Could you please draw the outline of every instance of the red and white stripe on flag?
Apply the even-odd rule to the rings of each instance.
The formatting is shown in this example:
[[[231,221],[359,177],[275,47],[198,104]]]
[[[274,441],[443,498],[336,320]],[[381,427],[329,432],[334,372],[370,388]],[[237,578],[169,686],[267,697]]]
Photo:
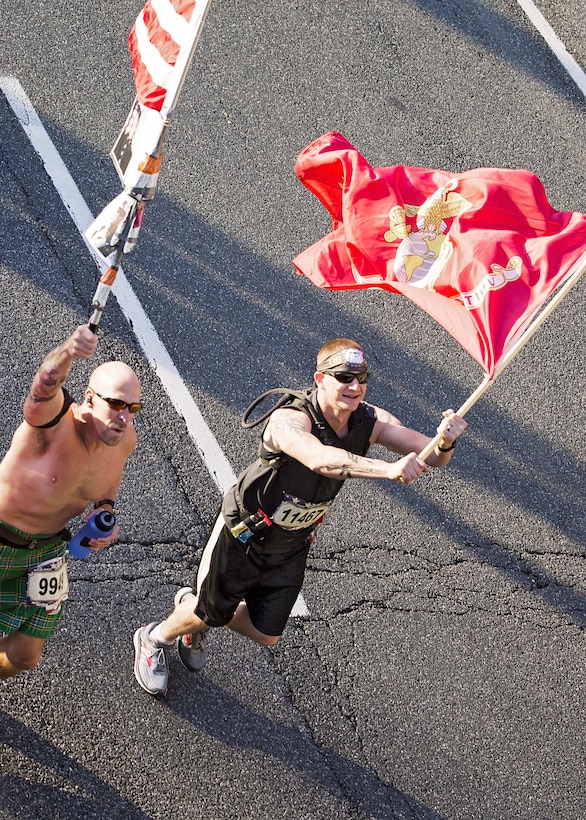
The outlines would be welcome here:
[[[134,72],[137,95],[141,104],[154,110],[161,111],[179,53],[189,40],[190,34],[189,24],[196,5],[195,0],[148,0],[137,18],[128,38]]]

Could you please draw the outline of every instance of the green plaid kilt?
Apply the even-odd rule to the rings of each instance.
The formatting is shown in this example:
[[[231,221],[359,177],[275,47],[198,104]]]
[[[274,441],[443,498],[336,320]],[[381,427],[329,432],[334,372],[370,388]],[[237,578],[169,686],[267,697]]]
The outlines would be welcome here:
[[[27,604],[26,596],[28,571],[42,562],[65,554],[67,547],[67,541],[60,539],[49,545],[33,549],[9,547],[0,543],[0,633],[8,634],[19,631],[32,636],[46,639],[52,635],[63,617],[64,604],[57,613],[48,614],[44,608]],[[22,537],[31,539],[49,537],[41,534],[32,535],[8,526],[3,522],[4,526],[12,530]]]

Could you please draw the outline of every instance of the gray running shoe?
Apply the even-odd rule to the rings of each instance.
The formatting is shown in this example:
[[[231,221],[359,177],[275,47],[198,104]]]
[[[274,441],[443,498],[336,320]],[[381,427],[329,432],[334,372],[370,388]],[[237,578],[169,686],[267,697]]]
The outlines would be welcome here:
[[[150,638],[150,632],[158,623],[153,622],[148,625],[137,629],[134,634],[135,659],[134,674],[140,686],[151,695],[163,697],[167,693],[169,673],[169,648],[155,643]]]
[[[204,667],[207,657],[207,652],[205,644],[206,632],[197,632],[181,636],[176,639],[176,648],[179,659],[184,667],[191,672],[199,672]],[[180,604],[186,595],[194,593],[192,587],[186,587],[179,590],[176,595],[174,601],[176,606]]]

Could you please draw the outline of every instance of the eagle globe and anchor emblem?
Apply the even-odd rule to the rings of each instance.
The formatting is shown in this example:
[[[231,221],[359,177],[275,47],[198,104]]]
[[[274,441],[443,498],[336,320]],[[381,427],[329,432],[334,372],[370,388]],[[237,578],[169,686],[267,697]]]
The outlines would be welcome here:
[[[399,282],[417,287],[432,289],[449,258],[452,248],[447,235],[448,227],[446,219],[458,216],[473,207],[471,203],[454,190],[458,181],[454,179],[447,184],[439,188],[419,206],[407,204],[393,206],[389,213],[389,228],[384,235],[384,239],[390,243],[400,240],[392,265],[392,278]],[[416,217],[416,230],[407,222],[407,218]]]
[[[473,208],[472,203],[454,190],[459,182],[453,178],[449,183],[439,188],[419,206],[407,204],[403,206],[398,204],[391,208],[389,214],[389,228],[384,234],[384,239],[390,243],[400,240],[395,256],[388,264],[391,280],[417,287],[435,291],[435,284],[442,273],[452,254],[453,248],[448,236],[448,225],[446,220],[458,216]],[[505,267],[495,263],[490,265],[490,270],[474,290],[466,293],[460,291],[459,298],[467,309],[473,309],[481,304],[488,291],[498,289],[508,282],[520,278],[522,262],[519,256],[511,256]],[[416,217],[415,232],[406,219]]]

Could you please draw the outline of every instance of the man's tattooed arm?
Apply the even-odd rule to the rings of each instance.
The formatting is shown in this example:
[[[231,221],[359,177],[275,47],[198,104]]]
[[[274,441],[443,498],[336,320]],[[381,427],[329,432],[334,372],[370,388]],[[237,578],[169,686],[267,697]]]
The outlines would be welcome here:
[[[396,480],[400,478],[407,483],[417,477],[422,471],[426,471],[425,464],[417,465],[417,456],[413,453],[394,462],[360,456],[332,446],[324,445],[311,431],[311,423],[307,416],[296,411],[283,410],[275,412],[265,432],[265,445],[270,449],[283,452],[295,459],[311,470],[322,475],[343,480],[350,478],[383,479]]]

